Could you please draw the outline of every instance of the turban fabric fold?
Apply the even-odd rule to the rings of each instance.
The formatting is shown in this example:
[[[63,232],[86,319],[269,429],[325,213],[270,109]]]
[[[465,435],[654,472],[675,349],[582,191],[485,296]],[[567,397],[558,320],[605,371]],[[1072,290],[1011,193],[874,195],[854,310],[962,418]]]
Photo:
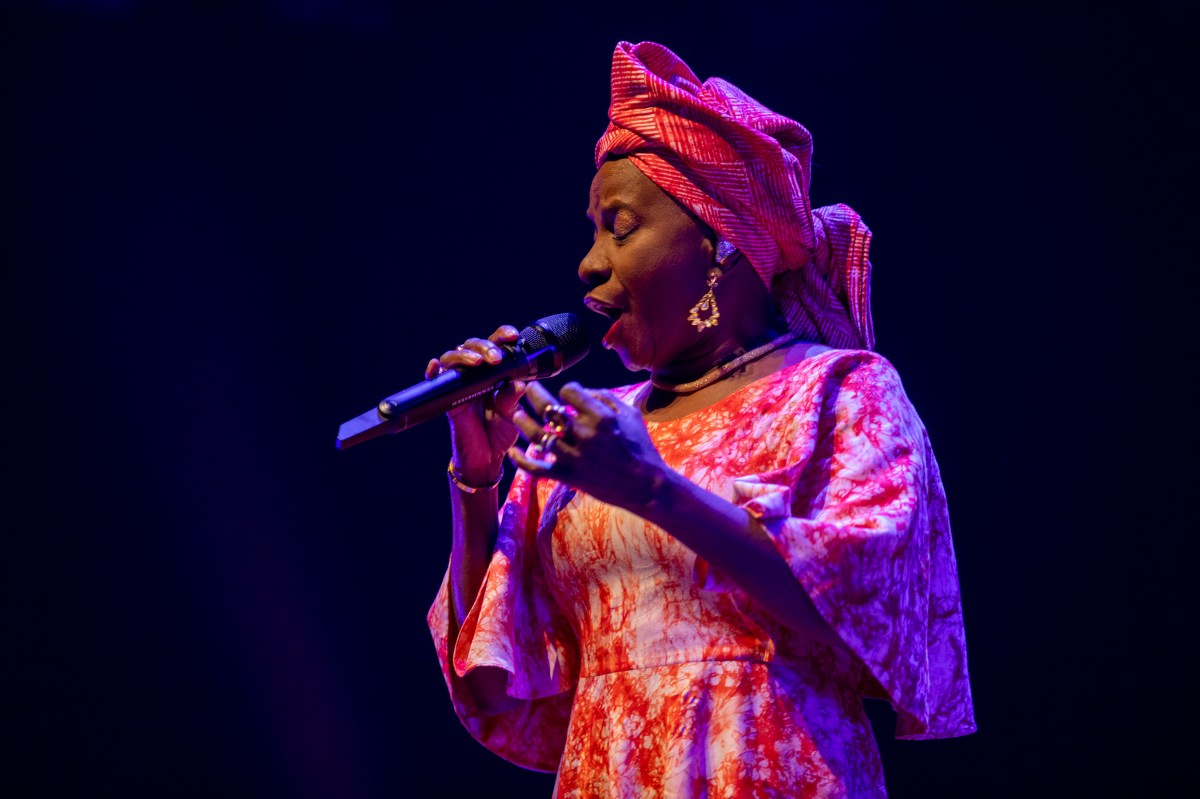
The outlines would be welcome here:
[[[611,81],[610,123],[594,149],[597,168],[610,156],[626,156],[648,178],[698,216],[741,251],[765,283],[790,330],[833,347],[871,349],[875,346],[869,300],[870,263],[867,257],[871,233],[858,215],[845,204],[812,209],[809,198],[812,142],[810,133],[799,123],[771,111],[722,78],[701,82],[685,63],[666,47],[652,42],[620,43],[614,52]]]

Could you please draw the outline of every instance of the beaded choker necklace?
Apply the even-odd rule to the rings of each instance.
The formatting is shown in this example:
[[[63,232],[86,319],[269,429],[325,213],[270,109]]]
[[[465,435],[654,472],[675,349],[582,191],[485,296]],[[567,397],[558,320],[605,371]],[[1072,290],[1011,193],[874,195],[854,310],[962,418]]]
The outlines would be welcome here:
[[[765,355],[797,339],[799,334],[793,333],[788,333],[755,349],[748,351],[725,363],[715,367],[696,380],[684,383],[674,384],[651,377],[651,382],[654,387],[664,391],[679,394],[688,394],[715,383],[740,367]]]

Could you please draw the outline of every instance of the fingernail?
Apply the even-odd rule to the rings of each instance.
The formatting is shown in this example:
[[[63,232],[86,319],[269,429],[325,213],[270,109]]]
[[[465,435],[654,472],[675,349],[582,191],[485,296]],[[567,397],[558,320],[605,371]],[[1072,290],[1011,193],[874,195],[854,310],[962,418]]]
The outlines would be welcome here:
[[[498,362],[502,357],[499,348],[492,347],[487,350],[487,358],[489,362],[494,363]]]

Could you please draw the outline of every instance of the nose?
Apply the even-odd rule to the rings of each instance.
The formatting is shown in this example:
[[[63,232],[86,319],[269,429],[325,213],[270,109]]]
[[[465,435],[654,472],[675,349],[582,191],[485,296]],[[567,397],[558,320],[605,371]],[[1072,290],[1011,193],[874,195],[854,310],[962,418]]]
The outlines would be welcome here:
[[[596,241],[582,259],[578,268],[578,276],[586,284],[593,287],[603,284],[607,281],[611,273],[611,268],[606,257],[601,251],[599,246],[600,242]]]

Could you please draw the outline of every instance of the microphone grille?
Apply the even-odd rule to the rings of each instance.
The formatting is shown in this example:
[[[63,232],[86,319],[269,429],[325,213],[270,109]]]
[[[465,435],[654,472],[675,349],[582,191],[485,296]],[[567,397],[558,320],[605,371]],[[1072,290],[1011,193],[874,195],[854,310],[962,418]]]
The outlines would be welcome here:
[[[541,318],[533,322],[521,331],[520,336],[525,342],[525,349],[531,352],[552,345],[563,357],[563,369],[574,365],[586,355],[590,348],[590,342],[586,327],[580,317],[573,313],[562,313]]]

